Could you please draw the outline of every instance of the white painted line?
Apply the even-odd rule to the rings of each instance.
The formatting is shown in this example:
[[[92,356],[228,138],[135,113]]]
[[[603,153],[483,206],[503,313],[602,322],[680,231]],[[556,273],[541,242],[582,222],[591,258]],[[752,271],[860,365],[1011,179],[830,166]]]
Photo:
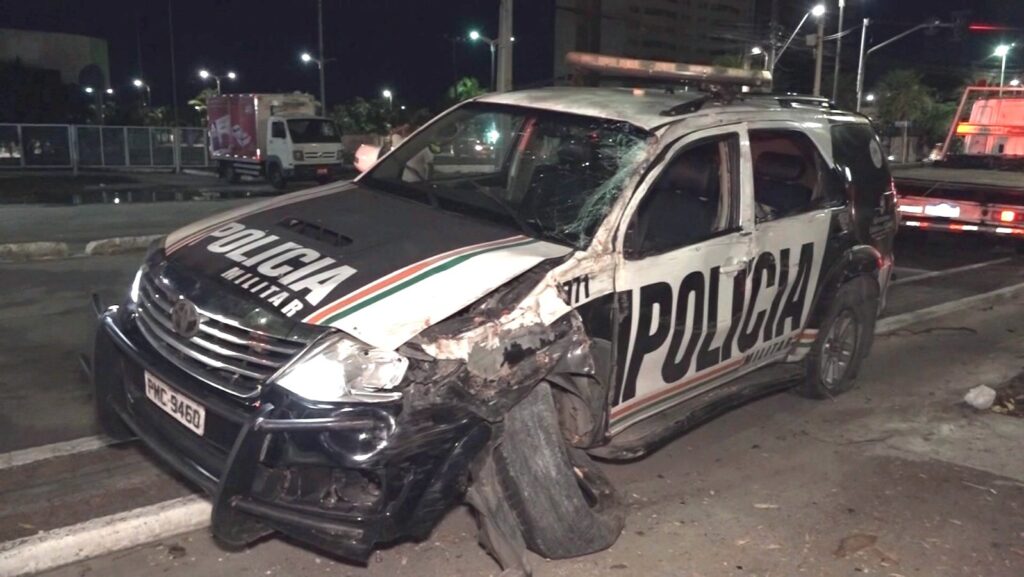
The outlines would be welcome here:
[[[192,496],[172,500],[141,508],[87,521],[79,524],[43,532],[39,534],[0,544],[0,576],[13,577],[44,571],[116,551],[129,548],[208,526],[210,521],[211,504],[203,498]],[[145,569],[138,574],[146,574]]]
[[[891,282],[889,286],[893,286],[905,283],[913,282],[925,279],[963,272],[1006,262],[1011,261],[1012,257],[1003,258],[969,265],[936,271],[931,271],[913,276],[898,279]]]
[[[895,273],[904,273],[917,275],[930,273],[935,271],[928,269],[923,269],[915,268],[900,266],[896,266],[894,270]]]
[[[1024,294],[1024,283],[1021,283],[993,291],[944,303],[918,310],[890,317],[879,319],[876,325],[876,334],[882,334],[894,331],[914,323],[930,320],[975,306],[981,306],[991,304],[1001,300]]]
[[[96,450],[116,443],[116,441],[104,436],[91,436],[58,443],[41,446],[0,454],[0,470],[16,467],[47,459]]]

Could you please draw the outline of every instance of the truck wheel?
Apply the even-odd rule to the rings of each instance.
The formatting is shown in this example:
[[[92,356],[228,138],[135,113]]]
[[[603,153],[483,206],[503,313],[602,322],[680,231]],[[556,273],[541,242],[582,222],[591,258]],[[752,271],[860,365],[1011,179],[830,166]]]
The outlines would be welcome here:
[[[806,361],[806,375],[801,384],[795,389],[797,393],[808,398],[821,399],[832,398],[853,388],[860,365],[872,346],[878,307],[878,289],[870,279],[860,277],[841,286],[826,315]]]
[[[506,416],[504,434],[495,450],[495,466],[501,489],[519,525],[528,548],[545,557],[555,559],[579,556],[606,549],[616,541],[624,526],[624,513],[615,490],[610,482],[583,451],[568,446],[562,434],[550,386],[542,382]]]
[[[278,164],[270,164],[267,169],[267,179],[275,189],[281,190],[284,189],[287,183],[282,170]]]
[[[238,183],[241,179],[241,175],[237,172],[233,164],[227,163],[224,168],[224,176],[227,182],[234,184]]]

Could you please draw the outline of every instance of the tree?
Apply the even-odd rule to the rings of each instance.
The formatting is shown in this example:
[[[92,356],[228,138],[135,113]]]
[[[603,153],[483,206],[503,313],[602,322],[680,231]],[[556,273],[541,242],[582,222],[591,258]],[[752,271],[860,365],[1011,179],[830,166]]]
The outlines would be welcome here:
[[[204,88],[192,99],[188,101],[188,107],[199,112],[203,115],[205,115],[207,108],[207,102],[210,97],[218,95],[216,89],[212,88]]]
[[[481,87],[478,79],[474,77],[463,77],[448,89],[446,96],[448,101],[452,104],[480,96],[487,91]]]
[[[387,134],[393,122],[394,111],[386,100],[382,99],[368,100],[357,96],[351,101],[337,105],[331,110],[331,116],[338,125],[343,134]]]
[[[921,74],[911,70],[894,70],[887,73],[879,82],[877,92],[879,96],[878,119],[888,127],[900,121],[908,121],[915,124],[927,115],[930,107],[934,104],[930,89],[923,84]]]

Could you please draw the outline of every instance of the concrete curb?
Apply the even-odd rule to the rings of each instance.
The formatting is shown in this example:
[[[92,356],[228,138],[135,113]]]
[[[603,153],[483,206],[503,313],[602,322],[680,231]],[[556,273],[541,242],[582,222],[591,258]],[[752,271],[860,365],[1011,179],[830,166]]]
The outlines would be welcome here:
[[[167,501],[153,505],[99,518],[0,544],[0,575],[12,577],[36,573],[102,555],[112,551],[122,550],[208,526],[211,513],[211,504],[201,497],[192,496]]]
[[[160,238],[165,235],[146,235],[140,236],[117,237],[90,241],[85,247],[84,254],[88,256],[121,254],[122,253],[146,249],[152,242]]]
[[[97,239],[85,243],[84,248],[72,249],[72,243],[47,241],[0,244],[0,262],[19,262],[66,258],[80,256],[90,256],[113,255],[144,250],[155,240],[165,235],[142,235]]]
[[[21,261],[63,258],[67,257],[71,253],[68,243],[62,242],[38,241],[40,242],[10,243],[0,244],[0,260],[15,261]]]

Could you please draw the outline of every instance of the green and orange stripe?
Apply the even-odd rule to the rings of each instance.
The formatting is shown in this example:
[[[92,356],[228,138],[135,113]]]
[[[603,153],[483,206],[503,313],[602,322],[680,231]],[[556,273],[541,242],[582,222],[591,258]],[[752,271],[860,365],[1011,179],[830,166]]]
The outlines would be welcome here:
[[[473,258],[490,252],[533,244],[539,241],[521,235],[461,248],[429,258],[399,270],[381,279],[363,287],[323,308],[306,318],[305,322],[316,324],[331,324],[435,275],[453,268]]]

